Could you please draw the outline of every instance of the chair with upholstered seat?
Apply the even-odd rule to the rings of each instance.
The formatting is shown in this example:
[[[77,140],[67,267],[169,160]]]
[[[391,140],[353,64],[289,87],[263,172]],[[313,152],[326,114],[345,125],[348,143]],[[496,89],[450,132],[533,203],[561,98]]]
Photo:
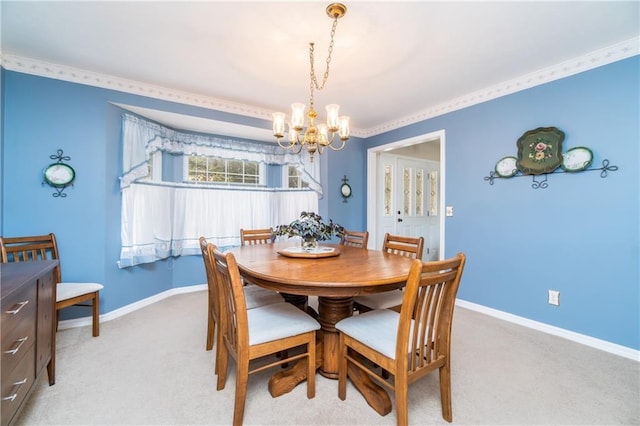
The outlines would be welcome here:
[[[340,244],[343,245],[362,248],[367,248],[369,233],[368,231],[358,232],[360,231],[355,231],[345,230],[341,237]]]
[[[387,389],[394,391],[397,420],[398,425],[408,425],[408,386],[434,370],[439,369],[441,406],[443,418],[448,422],[452,422],[451,385],[451,334],[454,305],[466,259],[464,254],[459,253],[456,257],[440,261],[428,262],[414,260],[407,280],[400,312],[384,309],[374,310],[339,321],[335,326],[340,332],[339,355],[339,398],[345,400],[347,371],[349,365],[361,370]],[[381,366],[383,370],[394,376],[392,380],[388,380],[371,367],[371,363]]]
[[[234,425],[242,425],[247,389],[248,375],[300,359],[307,359],[307,398],[315,397],[315,372],[316,330],[320,329],[320,324],[310,316],[292,305],[287,303],[272,304],[248,310],[246,306],[244,289],[235,257],[232,252],[222,253],[210,243],[207,247],[209,261],[213,261],[212,269],[215,270],[218,289],[220,312],[220,326],[224,349],[220,351],[217,390],[223,389],[226,383],[229,355],[236,360],[236,388],[233,421]],[[304,346],[304,351],[292,351],[295,355],[285,357],[269,363],[263,362],[258,366],[252,366],[251,362],[259,358],[278,353],[288,353],[291,349]]]
[[[240,235],[241,245],[245,246],[247,245],[270,244],[275,241],[275,236],[273,233],[273,228],[245,229],[240,228]],[[315,317],[317,317],[317,315],[313,309],[308,306],[308,296],[283,293],[281,294],[285,301],[292,304],[302,310],[304,310]]]
[[[207,278],[208,296],[208,310],[207,329],[206,350],[212,350],[216,331],[216,325],[219,324],[219,315],[217,289],[215,282],[215,273],[210,267],[211,263],[207,259],[207,241],[205,237],[200,237],[199,240],[200,247],[203,258]],[[255,286],[244,286],[247,309],[274,303],[284,303],[284,299],[276,292],[271,291]],[[218,348],[220,348],[220,337],[218,332]],[[216,366],[216,374],[217,372],[217,364]],[[216,354],[216,361],[218,357]]]
[[[59,264],[54,273],[54,277],[56,284],[56,305],[54,321],[57,327],[59,315],[57,311],[75,305],[92,307],[92,335],[95,337],[99,336],[99,293],[103,288],[103,284],[90,282],[61,282],[61,269]],[[0,245],[1,259],[2,263],[13,262],[25,262],[52,259],[60,261],[58,248],[55,235],[51,233],[47,235],[19,237],[0,237]]]
[[[402,291],[388,291],[388,292],[368,294],[354,297],[354,309],[361,313],[376,309],[383,309],[387,308],[399,311],[403,296]],[[424,237],[413,237],[394,235],[386,233],[383,243],[382,251],[416,259],[422,259],[424,242]]]

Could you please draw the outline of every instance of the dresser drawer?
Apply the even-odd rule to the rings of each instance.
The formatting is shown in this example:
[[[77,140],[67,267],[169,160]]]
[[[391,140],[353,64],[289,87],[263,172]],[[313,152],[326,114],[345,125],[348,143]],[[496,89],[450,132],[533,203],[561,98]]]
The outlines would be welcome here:
[[[14,335],[15,329],[25,322],[35,322],[35,313],[37,309],[37,289],[36,285],[25,285],[5,299],[3,298],[1,307],[2,311],[1,334],[2,332],[3,349],[5,345],[4,341]]]
[[[33,352],[36,339],[36,310],[37,306],[35,298],[37,290],[35,286],[27,286],[22,290],[15,294],[15,297],[11,297],[8,303],[3,303],[2,310],[2,322],[1,329],[2,335],[0,347],[1,351],[2,380],[3,386],[7,377],[21,360],[26,352]]]
[[[4,363],[3,364],[3,375],[1,388],[1,417],[3,425],[7,425],[11,420],[22,403],[25,397],[29,391],[35,379],[35,351],[32,350],[25,353],[13,370],[5,374]]]

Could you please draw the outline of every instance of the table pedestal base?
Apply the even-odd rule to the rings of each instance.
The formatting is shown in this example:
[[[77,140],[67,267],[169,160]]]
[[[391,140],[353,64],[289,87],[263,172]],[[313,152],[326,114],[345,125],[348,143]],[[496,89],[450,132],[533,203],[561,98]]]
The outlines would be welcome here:
[[[316,367],[319,373],[325,377],[332,379],[337,379],[339,358],[338,350],[339,344],[339,333],[335,328],[335,324],[342,319],[352,315],[353,298],[329,298],[319,297],[319,321],[321,325],[321,330],[318,334],[318,341],[316,347]],[[349,365],[348,374],[349,378],[371,407],[382,416],[388,414],[392,408],[390,398],[386,391],[365,374]],[[290,369],[276,373],[269,381],[269,391],[272,397],[277,397],[291,391],[300,383],[306,380],[306,361],[300,361]]]

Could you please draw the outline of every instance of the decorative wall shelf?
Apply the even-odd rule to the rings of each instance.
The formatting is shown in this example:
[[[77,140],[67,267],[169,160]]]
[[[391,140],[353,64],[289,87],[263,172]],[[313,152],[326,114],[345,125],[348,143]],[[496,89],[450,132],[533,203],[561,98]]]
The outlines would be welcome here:
[[[513,177],[519,177],[532,176],[532,182],[531,187],[534,189],[544,189],[548,187],[547,176],[554,174],[570,173],[574,174],[578,172],[561,169],[557,169],[553,172],[549,173],[545,173],[541,175],[525,175],[516,171],[512,176],[502,176],[495,171],[491,171],[488,176],[484,177],[484,181],[489,181],[489,185],[493,185],[495,179],[507,179]],[[589,168],[581,170],[581,172],[594,171],[600,171],[600,178],[606,178],[609,172],[617,171],[619,166],[610,165],[608,159],[604,159],[602,162],[602,167],[598,168]],[[542,179],[536,179],[541,177],[542,175]]]
[[[547,179],[549,174],[574,173],[599,170],[601,178],[607,177],[609,172],[618,170],[617,166],[610,165],[608,159],[603,159],[601,168],[590,168],[593,161],[593,152],[587,147],[581,146],[572,148],[562,153],[563,143],[565,136],[564,132],[555,127],[540,127],[524,133],[518,140],[516,144],[518,148],[517,156],[507,156],[498,160],[493,170],[483,179],[493,185],[495,179],[506,179],[514,177],[532,176],[532,189],[544,189],[548,187]]]

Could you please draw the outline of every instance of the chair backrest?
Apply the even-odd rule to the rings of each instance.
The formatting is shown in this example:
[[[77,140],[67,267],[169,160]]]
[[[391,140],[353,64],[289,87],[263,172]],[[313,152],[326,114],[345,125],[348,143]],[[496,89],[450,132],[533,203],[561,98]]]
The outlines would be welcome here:
[[[350,246],[363,248],[367,248],[368,241],[369,235],[368,231],[364,231],[362,232],[345,230],[341,238],[340,244]]]
[[[458,253],[454,258],[431,262],[423,262],[417,259],[412,264],[405,289],[400,314],[400,319],[396,344],[396,359],[401,363],[407,362],[406,369],[410,375],[417,373],[424,369],[431,369],[434,363],[443,364],[447,362],[450,350],[451,328],[455,301],[466,259],[464,253]]]
[[[55,234],[51,233],[47,235],[19,237],[0,237],[0,255],[2,263],[17,262],[23,262],[47,260],[59,260],[58,249]],[[61,269],[59,263],[54,272],[54,278],[56,283],[61,283]]]
[[[214,266],[214,261],[209,254],[207,247],[209,244],[205,237],[200,237],[199,240],[200,248],[202,253],[203,261],[207,278],[207,284],[208,288],[210,309],[213,310],[214,317],[217,321],[219,316],[218,299],[218,291]],[[216,245],[210,244],[216,249]]]
[[[241,244],[245,245],[266,244],[274,242],[273,228],[264,228],[262,229],[240,229]]]
[[[415,259],[422,259],[424,242],[424,237],[410,237],[397,235],[393,235],[386,233],[384,238],[382,250],[386,252],[396,254]]]
[[[247,311],[244,295],[243,285],[235,257],[232,252],[222,253],[212,244],[207,244],[207,251],[216,275],[216,282],[218,286],[218,293],[220,320],[220,329],[223,333],[225,344],[231,352],[236,354],[241,350],[248,350],[249,344]]]

